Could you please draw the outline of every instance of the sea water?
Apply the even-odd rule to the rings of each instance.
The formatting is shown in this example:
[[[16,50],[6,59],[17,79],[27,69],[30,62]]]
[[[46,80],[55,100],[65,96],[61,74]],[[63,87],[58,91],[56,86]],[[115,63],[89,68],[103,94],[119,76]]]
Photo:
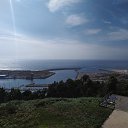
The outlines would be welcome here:
[[[99,72],[99,69],[128,69],[128,61],[121,61],[103,60],[1,60],[0,63],[0,70],[43,70],[48,69],[65,68],[81,68],[80,72]],[[48,78],[44,79],[34,79],[32,82],[31,80],[19,79],[14,80],[12,79],[0,79],[0,87],[10,88],[14,87],[18,87],[29,84],[33,83],[40,84],[50,84],[54,82],[55,81],[61,81],[61,80],[65,81],[70,78],[73,79],[75,79],[77,72],[73,70],[62,70],[56,71],[56,70],[54,71],[56,74]]]

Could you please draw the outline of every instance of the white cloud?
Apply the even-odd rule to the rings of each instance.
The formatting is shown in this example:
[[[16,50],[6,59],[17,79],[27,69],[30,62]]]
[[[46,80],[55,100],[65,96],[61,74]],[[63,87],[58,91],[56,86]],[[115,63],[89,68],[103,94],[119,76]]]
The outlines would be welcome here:
[[[110,21],[104,20],[103,22],[106,24],[111,24],[111,22]]]
[[[111,32],[107,35],[108,39],[111,40],[128,40],[128,30],[126,29],[118,29],[117,31]]]
[[[73,26],[77,26],[88,22],[89,20],[80,15],[73,14],[75,15],[71,15],[67,17],[66,22],[68,24]]]
[[[107,46],[99,44],[93,44],[90,42],[82,42],[78,40],[62,39],[59,38],[50,40],[41,40],[30,37],[25,37],[24,35],[20,34],[15,35],[10,31],[8,31],[0,30],[0,58],[4,58],[21,59],[65,59],[121,59],[126,59],[128,56],[128,47],[126,46]],[[120,36],[119,35],[126,33],[128,35],[128,31],[126,30],[121,29],[117,31],[109,33],[106,37],[107,38],[110,40],[110,37],[114,39],[112,40],[117,40],[117,35],[119,40],[125,37]],[[4,35],[1,34],[4,32]],[[93,33],[95,32],[90,32]],[[126,39],[126,34],[125,36]],[[128,40],[128,36],[127,37]]]
[[[93,35],[97,34],[103,30],[100,29],[88,29],[83,32],[87,35]]]
[[[17,2],[21,2],[21,0],[16,0]]]
[[[111,27],[111,29],[116,29],[114,30],[110,30],[112,31],[108,32],[105,34],[98,36],[97,35],[97,39],[96,37],[97,41],[123,41],[128,40],[128,30],[126,29],[120,28],[114,27],[116,28]]]
[[[111,59],[125,58],[123,57],[127,58],[128,56],[128,47],[121,47],[121,48],[117,46],[107,46],[89,43],[90,42],[82,42],[78,40],[60,39],[44,40],[40,40],[29,37],[24,37],[24,36],[20,38],[18,36],[14,41],[11,37],[5,38],[0,39],[0,58],[7,58],[17,59],[15,58],[22,59],[65,59]]]
[[[69,6],[76,3],[80,2],[82,0],[49,0],[48,7],[51,12],[54,12],[60,9],[61,8],[66,7],[64,6]]]
[[[3,39],[4,40],[5,38],[5,40],[9,39],[9,40],[22,39],[23,37],[24,36],[18,33],[16,33],[13,31],[8,30],[4,29],[5,30],[1,29],[0,30],[0,40]]]

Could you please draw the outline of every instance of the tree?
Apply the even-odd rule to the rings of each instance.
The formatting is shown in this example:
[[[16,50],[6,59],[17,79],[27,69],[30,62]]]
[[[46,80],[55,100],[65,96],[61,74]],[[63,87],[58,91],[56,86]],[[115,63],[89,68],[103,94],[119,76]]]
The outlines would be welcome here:
[[[114,76],[110,76],[108,80],[108,90],[109,92],[116,93],[117,88],[117,84],[118,82],[116,77]]]
[[[4,89],[2,88],[0,88],[0,103],[5,102],[6,98],[6,93]]]
[[[20,90],[18,89],[14,89],[12,88],[10,93],[9,94],[9,99],[12,100],[21,100],[22,99],[22,95]]]
[[[90,79],[88,75],[84,75],[81,79],[81,80],[83,83],[87,81],[89,79]]]
[[[34,97],[32,97],[32,92],[28,90],[26,90],[26,91],[22,93],[22,99],[25,100],[30,100]]]

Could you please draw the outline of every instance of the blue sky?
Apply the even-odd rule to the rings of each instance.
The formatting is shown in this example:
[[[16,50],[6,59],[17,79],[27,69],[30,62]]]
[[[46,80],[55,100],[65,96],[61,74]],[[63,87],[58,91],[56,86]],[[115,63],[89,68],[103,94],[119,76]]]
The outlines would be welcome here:
[[[0,58],[5,59],[11,58],[14,59],[120,59],[120,60],[128,58],[128,0],[1,0],[0,3]]]

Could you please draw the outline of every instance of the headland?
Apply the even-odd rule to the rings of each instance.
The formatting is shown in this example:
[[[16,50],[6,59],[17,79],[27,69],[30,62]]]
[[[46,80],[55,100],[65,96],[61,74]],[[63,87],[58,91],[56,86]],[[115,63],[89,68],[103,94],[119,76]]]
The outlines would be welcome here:
[[[0,79],[27,79],[31,80],[36,79],[45,79],[55,74],[55,71],[64,70],[74,70],[76,71],[81,69],[79,68],[56,68],[52,69],[40,70],[33,70],[35,71],[29,70],[0,70]]]

